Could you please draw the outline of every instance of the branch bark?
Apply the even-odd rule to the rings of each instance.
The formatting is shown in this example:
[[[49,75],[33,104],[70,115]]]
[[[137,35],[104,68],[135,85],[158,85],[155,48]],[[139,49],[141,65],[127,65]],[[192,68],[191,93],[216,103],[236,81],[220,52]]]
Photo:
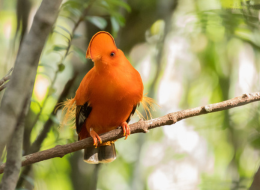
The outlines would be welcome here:
[[[253,181],[249,189],[250,190],[258,190],[260,186],[260,166],[255,174]]]
[[[23,130],[24,128],[19,125],[18,125],[15,130],[16,130],[13,134],[11,139],[7,146],[7,159],[5,172],[3,176],[2,183],[0,186],[0,189],[3,190],[13,190],[15,189],[19,174],[19,173],[21,166],[22,148],[22,138]]]
[[[222,102],[194,108],[176,112],[170,113],[164,116],[157,118],[145,121],[142,120],[138,122],[134,123],[130,125],[131,134],[140,133],[147,133],[151,129],[162,126],[166,125],[170,125],[175,123],[181,120],[192,117],[206,114],[214,112],[221,111],[245,105],[256,101],[260,101],[260,92],[256,92],[254,93],[250,93],[228,100]],[[65,145],[58,145],[53,148],[28,155],[23,157],[22,166],[26,166],[34,163],[53,158],[58,157],[62,157],[67,154],[83,149],[87,147],[93,146],[93,141],[90,137],[80,141],[72,143]],[[100,135],[102,142],[112,141],[124,137],[123,132],[121,128],[110,131],[104,134]],[[5,164],[0,165],[0,173],[3,173]]]
[[[1,154],[6,144],[9,140],[17,124],[23,113],[23,111],[26,105],[26,100],[32,84],[34,83],[35,78],[39,59],[46,40],[48,35],[52,28],[52,26],[56,20],[58,14],[58,10],[62,1],[63,0],[43,0],[35,16],[31,29],[29,33],[25,38],[21,46],[21,48],[16,60],[14,70],[11,78],[3,98],[2,103],[0,110],[0,131],[5,131],[5,133],[0,133],[0,154]]]
[[[24,128],[24,124],[25,116],[28,112],[29,108],[30,96],[32,90],[32,88],[28,94],[27,101],[27,105],[24,109],[23,114],[19,120],[19,121],[12,136],[10,141],[7,146],[7,151],[6,172],[4,173],[2,183],[0,189],[3,190],[13,190],[15,189],[19,174],[21,166],[22,154],[22,147]]]

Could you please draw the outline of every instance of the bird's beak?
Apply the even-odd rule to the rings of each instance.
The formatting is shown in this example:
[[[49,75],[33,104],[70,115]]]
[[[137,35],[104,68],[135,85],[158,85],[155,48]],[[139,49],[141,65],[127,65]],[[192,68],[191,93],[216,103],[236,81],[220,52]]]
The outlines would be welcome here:
[[[86,58],[91,59],[90,47],[88,47],[86,54]]]
[[[94,62],[99,61],[101,59],[101,55],[99,55],[91,56],[90,47],[88,47],[86,54],[86,58],[90,59]]]
[[[93,62],[97,62],[101,60],[101,55],[98,55],[96,56],[92,58],[91,58]]]

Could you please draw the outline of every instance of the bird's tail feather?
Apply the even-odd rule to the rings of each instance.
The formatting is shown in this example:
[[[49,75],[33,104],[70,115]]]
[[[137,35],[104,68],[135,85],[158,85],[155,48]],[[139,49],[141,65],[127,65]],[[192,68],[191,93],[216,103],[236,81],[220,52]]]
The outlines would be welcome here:
[[[112,141],[110,144],[103,145],[96,147],[98,148],[92,147],[88,147],[85,149],[84,150],[84,161],[90,164],[107,163],[114,161],[116,158],[116,152],[115,145]]]
[[[67,99],[67,100],[57,105],[56,110],[61,107],[63,107],[62,110],[63,119],[62,120],[60,126],[61,124],[61,127],[67,124],[73,124],[73,125],[75,124],[76,106],[75,102],[75,98],[70,98],[72,99]]]
[[[155,101],[155,100],[151,98],[144,95],[142,99],[141,104],[144,110],[145,116],[147,117],[145,117],[138,111],[137,110],[137,115],[141,118],[145,120],[146,119],[152,118],[151,110],[154,111],[155,111],[155,106],[153,105],[157,105],[158,107],[158,105]]]
[[[84,149],[84,161],[90,164],[97,164],[99,163],[98,158],[98,146],[97,148],[95,147],[88,147]]]

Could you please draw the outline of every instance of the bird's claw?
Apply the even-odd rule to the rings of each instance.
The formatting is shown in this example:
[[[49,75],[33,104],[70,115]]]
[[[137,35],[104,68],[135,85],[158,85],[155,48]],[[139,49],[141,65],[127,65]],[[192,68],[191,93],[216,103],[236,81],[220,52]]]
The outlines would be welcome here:
[[[128,124],[126,123],[128,122],[124,122],[121,124],[121,128],[122,127],[125,138],[126,141],[127,138],[130,134],[130,128]]]
[[[99,136],[93,129],[94,128],[90,128],[90,135],[93,139],[94,143],[93,146],[94,144],[95,148],[97,148],[98,142],[98,140],[100,144],[102,144],[102,140]]]

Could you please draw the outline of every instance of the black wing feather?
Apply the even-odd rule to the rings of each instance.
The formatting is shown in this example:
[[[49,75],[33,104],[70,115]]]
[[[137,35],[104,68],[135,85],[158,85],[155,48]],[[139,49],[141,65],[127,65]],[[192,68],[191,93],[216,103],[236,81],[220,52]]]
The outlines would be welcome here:
[[[89,106],[88,102],[87,102],[83,105],[77,105],[76,110],[76,130],[78,134],[79,134],[82,128],[84,122],[85,122],[89,115],[92,109],[93,108]]]
[[[139,106],[139,104],[138,104],[134,106],[127,120],[126,121],[128,124],[130,120],[132,115],[134,115],[134,114],[136,110],[137,106]]]

